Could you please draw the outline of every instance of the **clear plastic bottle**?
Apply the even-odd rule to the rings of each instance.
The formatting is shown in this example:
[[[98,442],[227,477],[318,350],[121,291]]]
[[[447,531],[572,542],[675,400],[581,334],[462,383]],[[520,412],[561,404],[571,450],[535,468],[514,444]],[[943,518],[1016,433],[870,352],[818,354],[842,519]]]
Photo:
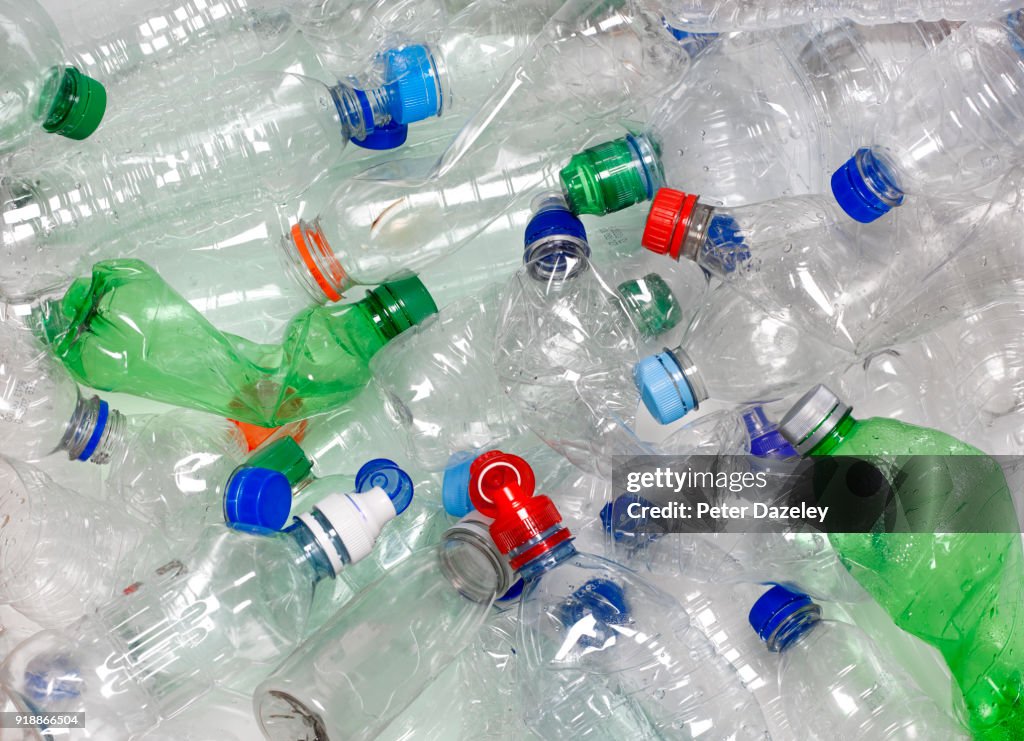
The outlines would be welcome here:
[[[355,741],[374,738],[426,689],[429,684],[473,642],[494,601],[513,585],[514,575],[488,537],[486,520],[472,513],[445,534],[437,548],[421,551],[382,581],[361,593],[300,647],[257,689],[252,702],[263,733],[268,739],[284,741],[302,737],[312,727],[320,739]]]
[[[600,711],[592,707],[593,689],[610,688],[629,698],[661,735],[705,734],[715,728],[714,736],[741,739],[763,739],[766,729],[757,703],[728,662],[717,656],[705,637],[690,624],[678,603],[634,572],[611,561],[577,551],[554,503],[545,496],[534,496],[533,472],[523,459],[496,451],[480,456],[473,465],[470,488],[472,500],[482,515],[495,518],[489,529],[491,537],[525,583],[518,613],[523,672],[520,681],[527,695],[527,724],[542,738],[558,737],[567,719],[572,721],[571,736],[581,738],[588,728],[602,723]]]
[[[157,531],[132,518],[116,504],[96,499],[88,492],[72,492],[61,487],[33,466],[0,457],[0,550],[3,554],[3,569],[0,578],[0,599],[40,625],[54,627],[69,623],[103,602],[132,579],[136,571],[150,568],[166,556],[166,545]]]
[[[164,568],[164,576],[133,584],[124,593],[63,631],[44,631],[17,646],[0,669],[0,677],[20,708],[37,713],[86,712],[83,739],[131,738],[173,715],[218,685],[250,690],[299,643],[319,584],[331,579],[369,554],[382,527],[408,506],[412,491],[402,490],[406,498],[394,501],[379,487],[360,494],[334,493],[280,534],[251,534],[216,526],[207,527],[194,551]]]
[[[919,197],[924,194],[948,197],[988,187],[1018,162],[1024,116],[1024,58],[1024,39],[1020,25],[1024,16],[1018,10],[1001,22],[965,24],[909,67],[891,91],[884,114],[880,116],[870,141],[860,141],[861,148],[832,175],[832,191],[845,211],[857,221],[872,221],[903,203],[907,194]]]
[[[709,398],[730,402],[767,402],[787,396],[829,371],[852,360],[849,355],[799,330],[796,323],[786,323],[767,315],[729,286],[720,285],[689,328],[679,346],[641,358],[634,368],[634,381],[646,407],[661,424],[670,424],[697,408]]]
[[[504,291],[495,344],[495,365],[500,380],[518,410],[520,419],[537,435],[583,469],[605,474],[613,453],[637,452],[644,448],[633,428],[639,397],[629,375],[646,342],[635,320],[643,318],[651,329],[661,326],[656,313],[645,317],[628,313],[621,296],[592,265],[579,245],[562,240],[553,243],[550,251],[528,252],[525,266],[515,274]]]
[[[911,222],[892,222],[892,228],[906,229],[915,224],[922,230],[910,246],[882,253],[861,246],[893,235],[886,224],[863,229],[853,225],[829,196],[804,196],[778,199],[734,208],[713,207],[701,202],[697,196],[663,187],[652,204],[642,239],[645,248],[672,258],[692,260],[770,314],[845,350],[854,351],[875,326],[877,302],[922,280],[929,267],[939,263],[955,248],[956,240],[961,234],[953,223],[957,208],[948,212],[949,239],[941,230],[943,217],[930,211],[915,210],[906,212]]]
[[[664,25],[659,14],[643,1],[615,7],[594,0],[570,0],[555,16],[440,158],[399,162],[339,186],[319,225],[306,223],[332,249],[345,272],[359,282],[374,283],[403,265],[412,269],[442,253],[451,254],[496,221],[525,210],[534,192],[562,188],[574,213],[603,214],[650,198],[660,182],[657,153],[641,135],[622,138],[622,130],[601,124],[607,120],[642,117],[644,105],[688,68],[689,56]],[[523,127],[523,120],[537,121],[539,125]]]
[[[59,34],[49,15],[35,0],[5,0],[0,8],[0,55],[4,72],[4,87],[0,117],[0,151],[8,151],[26,142],[39,125],[48,133],[56,133],[71,139],[86,139],[99,126],[106,108],[106,93],[102,84],[65,63],[66,58]]]
[[[691,32],[726,31],[744,31],[793,25],[828,18],[849,18],[861,24],[877,24],[911,22],[919,20],[986,20],[1018,7],[1010,0],[915,0],[911,2],[890,3],[884,0],[829,0],[823,3],[809,2],[805,0],[786,0],[769,4],[763,4],[746,0],[669,0],[665,4],[665,11],[672,24]]]
[[[646,134],[659,144],[667,184],[701,193],[706,200],[731,206],[785,196],[827,192],[830,170],[845,159],[884,110],[882,103],[907,66],[923,53],[939,44],[953,29],[945,22],[860,27],[848,22],[829,21],[809,23],[768,33],[728,35],[694,61],[692,68],[647,119]]]
[[[857,740],[914,741],[921,739],[966,739],[971,737],[929,699],[891,657],[885,656],[866,634],[854,625],[821,619],[821,608],[805,594],[774,585],[752,605],[749,616],[750,625],[771,651],[781,653],[778,669],[781,694],[791,726],[799,737],[808,741]]]

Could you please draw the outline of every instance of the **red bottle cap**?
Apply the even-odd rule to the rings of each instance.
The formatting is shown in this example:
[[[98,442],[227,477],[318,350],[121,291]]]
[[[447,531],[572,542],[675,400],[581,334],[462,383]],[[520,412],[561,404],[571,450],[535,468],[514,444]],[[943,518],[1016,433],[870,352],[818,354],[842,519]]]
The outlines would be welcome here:
[[[520,457],[498,451],[491,451],[476,458],[470,468],[470,498],[477,511],[493,520],[490,529],[491,537],[501,553],[508,554],[536,540],[560,523],[562,518],[554,503],[546,496],[534,494],[536,485],[534,473],[528,463]],[[523,552],[515,554],[510,563],[513,569],[517,569],[529,561],[572,537],[569,529],[561,527]]]
[[[679,259],[680,251],[688,229],[689,218],[698,201],[698,196],[669,188],[661,188],[656,194],[651,205],[641,240],[644,247],[658,254],[668,254],[674,259]]]

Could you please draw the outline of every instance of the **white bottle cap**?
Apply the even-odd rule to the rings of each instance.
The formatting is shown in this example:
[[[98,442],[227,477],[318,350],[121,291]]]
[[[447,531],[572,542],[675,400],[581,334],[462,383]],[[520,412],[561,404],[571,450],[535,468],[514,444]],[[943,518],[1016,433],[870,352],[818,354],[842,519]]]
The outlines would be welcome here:
[[[397,516],[395,507],[385,491],[379,487],[374,487],[364,493],[331,494],[314,507],[325,517],[339,537],[349,556],[349,563],[356,563],[369,555],[384,525]],[[298,517],[311,531],[327,554],[336,575],[346,566],[328,533],[309,512]]]

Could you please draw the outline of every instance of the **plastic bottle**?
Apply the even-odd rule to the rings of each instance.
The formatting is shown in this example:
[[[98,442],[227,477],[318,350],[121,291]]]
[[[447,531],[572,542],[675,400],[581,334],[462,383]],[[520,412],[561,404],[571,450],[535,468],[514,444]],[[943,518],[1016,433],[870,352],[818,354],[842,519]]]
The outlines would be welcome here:
[[[347,739],[351,741],[373,738],[403,711],[474,640],[495,599],[511,588],[515,577],[488,537],[486,520],[473,513],[446,532],[436,550],[422,551],[347,605],[284,662],[257,689],[252,702],[262,730],[267,739],[294,739],[314,727],[321,739]]]
[[[48,133],[56,133],[71,139],[86,139],[99,126],[106,108],[106,91],[101,83],[83,74],[76,68],[65,64],[66,57],[57,30],[48,14],[35,0],[6,0],[0,7],[0,49],[5,81],[2,112],[0,116],[0,151],[7,151],[24,143],[39,125]]]
[[[496,451],[480,456],[473,465],[470,492],[478,513],[495,518],[489,529],[492,539],[525,583],[524,596],[519,605],[519,631],[524,673],[521,680],[529,698],[527,724],[543,738],[551,738],[562,724],[555,721],[573,718],[572,736],[580,737],[590,723],[601,723],[598,713],[588,708],[588,687],[606,684],[632,699],[657,731],[664,734],[697,733],[716,729],[715,735],[737,738],[762,738],[766,730],[757,703],[727,662],[717,657],[703,635],[687,623],[679,604],[629,569],[595,556],[577,551],[554,503],[545,496],[535,496],[532,470],[523,459]],[[562,691],[547,695],[556,686]]]
[[[674,25],[692,32],[752,30],[800,24],[824,18],[849,18],[862,24],[878,24],[908,22],[919,20],[985,20],[1010,11],[1016,7],[1014,3],[1003,0],[992,2],[985,0],[925,0],[896,4],[875,0],[868,2],[854,2],[847,0],[831,0],[823,5],[801,0],[787,0],[769,5],[752,4],[741,0],[670,0],[666,4],[666,14]]]
[[[414,270],[425,257],[455,251],[496,221],[520,216],[517,229],[529,219],[528,200],[539,190],[564,190],[565,199],[576,214],[603,214],[650,198],[660,182],[657,154],[643,136],[624,138],[622,130],[601,124],[605,121],[644,118],[643,108],[689,67],[689,54],[664,26],[660,14],[644,1],[616,7],[593,0],[571,0],[554,15],[551,21],[440,158],[398,162],[339,187],[321,221],[322,235],[348,274],[370,283],[387,275],[399,261]],[[524,127],[524,120],[544,122]]]
[[[867,460],[886,476],[905,511],[905,524],[896,532],[832,533],[829,538],[847,569],[894,619],[899,627],[936,647],[942,654],[964,698],[967,716],[965,723],[976,739],[1001,739],[1019,736],[1024,724],[1017,701],[1022,689],[1016,658],[1023,634],[1014,628],[1020,622],[1022,605],[1016,585],[1024,568],[1016,511],[1001,467],[984,453],[946,434],[884,418],[858,420],[852,416],[850,407],[824,386],[815,387],[799,400],[780,423],[781,431],[802,456],[849,456]]]
[[[72,492],[58,485],[42,472],[31,465],[0,457],[0,511],[4,512],[0,531],[0,546],[4,566],[0,580],[0,600],[42,626],[56,627],[69,623],[107,599],[132,579],[137,570],[150,568],[165,557],[164,544],[157,532],[131,517],[120,506],[94,498],[90,492]]]
[[[897,663],[887,656],[856,625],[821,619],[821,608],[805,594],[774,585],[752,605],[749,616],[750,625],[771,651],[782,654],[778,666],[780,690],[790,723],[799,738],[820,741],[831,739],[877,739],[913,741],[919,739],[965,739],[970,737],[950,719],[918,688]]]
[[[378,286],[360,301],[341,306],[311,308],[295,316],[281,345],[260,345],[217,331],[143,262],[136,260],[113,260],[94,265],[92,280],[84,278],[74,282],[59,302],[49,302],[35,316],[58,355],[75,378],[93,388],[122,391],[147,398],[206,411],[253,424],[271,427],[332,409],[354,398],[369,379],[368,359],[390,339],[437,311],[432,298],[415,275]]]
[[[692,260],[770,314],[845,350],[854,350],[870,332],[877,317],[872,314],[874,302],[882,300],[895,281],[904,287],[920,280],[928,266],[940,262],[961,234],[945,239],[937,216],[911,211],[920,229],[921,248],[905,249],[903,256],[864,250],[860,243],[888,236],[869,230],[861,234],[828,196],[799,196],[733,208],[714,207],[701,202],[698,196],[663,187],[653,201],[641,241],[647,249],[676,259]]]
[[[767,33],[724,35],[713,48],[696,59],[688,74],[676,84],[647,119],[645,134],[658,143],[667,184],[700,192],[706,200],[731,207],[786,196],[828,192],[828,175],[875,125],[891,86],[918,56],[942,42],[953,28],[947,22],[868,26],[859,26],[848,22],[828,21],[807,23]]]
[[[907,194],[917,197],[926,194],[948,197],[988,187],[1017,163],[1024,103],[1020,90],[1024,82],[1024,61],[1021,56],[1024,45],[1020,24],[1023,17],[1018,10],[1001,22],[964,24],[946,40],[913,63],[892,90],[885,111],[876,124],[872,139],[866,142],[832,175],[832,192],[845,211],[857,221],[872,221],[903,203]]]
[[[0,669],[0,678],[21,709],[38,713],[86,712],[84,738],[126,738],[144,731],[176,713],[220,684],[248,691],[300,642],[318,584],[334,577],[369,554],[382,527],[408,506],[412,490],[402,489],[405,498],[393,501],[385,491],[377,487],[360,494],[334,493],[309,512],[299,516],[285,532],[274,535],[245,533],[221,527],[208,527],[192,553],[168,566],[165,577],[133,584],[123,594],[61,632],[43,631],[15,648]]]
[[[263,197],[284,201],[298,196],[325,172],[325,166],[338,159],[350,140],[361,140],[372,149],[392,148],[404,143],[408,124],[436,115],[436,77],[428,63],[429,52],[420,44],[389,51],[381,87],[364,91],[342,81],[330,86],[302,74],[270,72],[234,76],[206,91],[180,91],[166,97],[158,107],[136,109],[123,125],[109,128],[55,168],[41,172],[15,169],[22,177],[8,180],[7,208],[28,208],[30,203],[43,204],[20,228],[44,235],[47,242],[63,238],[91,242],[164,214],[174,215],[231,198],[242,201]],[[58,234],[46,234],[41,215],[55,210],[51,203],[75,216]],[[166,110],[179,111],[173,128],[168,129]]]
[[[648,411],[662,424],[670,424],[697,408],[709,398],[730,402],[770,401],[786,396],[850,358],[842,351],[824,344],[796,327],[768,316],[728,286],[721,285],[712,295],[710,300],[692,323],[678,346],[641,358],[633,368],[634,382]]]
[[[503,293],[495,344],[495,365],[499,379],[517,408],[521,422],[583,470],[605,475],[612,454],[647,450],[634,429],[639,396],[630,379],[630,371],[644,349],[694,309],[676,299],[673,288],[655,272],[613,286],[591,263],[585,233],[579,223],[564,212],[540,210],[529,226],[523,266],[513,277]]]

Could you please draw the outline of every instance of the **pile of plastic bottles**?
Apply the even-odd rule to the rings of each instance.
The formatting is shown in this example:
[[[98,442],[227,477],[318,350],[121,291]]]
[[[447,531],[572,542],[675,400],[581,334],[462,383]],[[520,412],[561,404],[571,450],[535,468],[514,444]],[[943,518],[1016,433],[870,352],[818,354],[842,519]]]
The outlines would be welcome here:
[[[1024,452],[1024,12],[1003,0],[149,0],[0,0],[0,740],[331,741],[374,739],[1024,740],[1024,555],[1013,457]],[[637,460],[702,461],[771,482],[795,466],[852,459],[869,465],[903,504],[898,526],[858,504],[862,530],[674,531],[651,527],[649,501],[618,485],[617,465]],[[704,490],[712,505],[734,501],[734,488]]]

